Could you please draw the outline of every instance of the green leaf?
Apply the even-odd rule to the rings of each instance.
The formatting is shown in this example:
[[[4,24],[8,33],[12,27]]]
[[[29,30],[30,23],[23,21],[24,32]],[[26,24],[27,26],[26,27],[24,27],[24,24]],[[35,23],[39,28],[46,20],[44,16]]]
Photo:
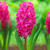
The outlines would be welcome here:
[[[1,20],[0,23],[0,49],[2,47],[1,38]]]
[[[0,49],[1,47],[1,39],[0,41]]]
[[[7,48],[8,50],[10,40],[11,36],[12,30],[13,29],[9,28],[9,32],[7,42]]]
[[[44,28],[44,33],[46,42],[47,48],[49,50],[50,50],[50,33],[49,35],[46,29],[47,28]]]
[[[15,32],[15,35],[16,41],[19,47],[19,50],[24,50],[24,47],[22,46],[24,46],[20,38],[21,37],[19,37],[17,32]]]
[[[35,26],[34,26],[31,34],[29,42],[28,49],[29,50],[32,44],[33,38],[35,34]]]
[[[6,27],[3,31],[3,48],[1,49],[6,50],[6,42],[8,33],[9,27],[9,25],[7,21]]]
[[[46,35],[45,33],[45,37],[47,48],[49,50],[50,50],[50,38],[49,34]]]
[[[41,24],[38,30],[34,36],[31,47],[30,46],[30,50],[33,50],[34,47],[39,34],[41,29]]]
[[[47,37],[47,49],[50,50],[50,34],[48,34]]]

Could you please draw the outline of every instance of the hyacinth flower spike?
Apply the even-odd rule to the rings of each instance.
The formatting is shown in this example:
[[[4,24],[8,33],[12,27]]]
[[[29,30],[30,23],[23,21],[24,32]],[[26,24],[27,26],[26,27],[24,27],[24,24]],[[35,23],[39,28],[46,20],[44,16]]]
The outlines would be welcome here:
[[[19,35],[19,37],[23,37],[25,40],[25,50],[27,50],[27,43],[26,45],[27,41],[27,36],[30,36],[34,25],[36,24],[36,18],[33,5],[31,2],[25,2],[21,3],[16,15],[17,17],[16,16],[17,23],[16,27],[18,28],[18,31],[17,31]]]
[[[47,28],[46,36],[47,48],[49,50],[50,50],[50,12],[48,12],[47,15],[45,25],[46,23],[46,30]]]
[[[45,25],[46,23],[46,28],[48,32],[49,35],[50,33],[50,12],[48,12],[47,15]]]
[[[24,2],[20,4],[20,6],[18,10],[16,15],[17,17],[16,17],[17,24],[16,26],[18,30],[17,30],[17,32],[15,36],[16,36],[16,39],[17,39],[17,37],[18,37],[18,39],[19,39],[19,37],[23,37],[25,39],[25,50],[27,50],[27,38],[29,36],[30,37],[31,36],[31,33],[34,33],[32,32],[32,28],[34,30],[33,28],[34,28],[34,26],[36,24],[36,14],[35,13],[34,7],[33,7],[34,5],[31,2]],[[19,47],[23,48],[23,47],[21,47],[21,46],[23,46],[23,45],[21,45],[21,43],[20,44],[18,43]],[[17,42],[19,42],[20,40],[17,40]],[[40,32],[38,31],[37,35]],[[19,36],[17,36],[18,34]],[[33,36],[31,37],[32,38]],[[19,33],[17,34],[17,33]],[[32,39],[31,39],[32,40]],[[35,41],[36,41],[36,40]],[[20,45],[21,45],[21,46]],[[21,50],[22,50],[22,49]]]
[[[2,50],[6,50],[6,40],[8,32],[8,30],[11,26],[10,16],[7,3],[4,1],[0,1],[0,17],[1,25],[1,29],[3,32],[3,43]]]

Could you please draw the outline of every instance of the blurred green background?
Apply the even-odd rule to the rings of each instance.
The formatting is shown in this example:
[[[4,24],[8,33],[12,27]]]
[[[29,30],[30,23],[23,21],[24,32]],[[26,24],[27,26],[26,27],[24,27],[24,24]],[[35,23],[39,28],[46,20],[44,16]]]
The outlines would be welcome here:
[[[43,28],[44,26],[45,28],[45,20],[47,12],[50,11],[50,1],[48,0],[5,0],[9,6],[10,18],[11,18],[12,26],[13,30],[12,28],[13,31],[12,32],[10,43],[10,45],[16,45],[16,41],[15,34],[14,29],[15,31],[15,25],[17,24],[16,21],[16,14],[20,4],[21,3],[25,1],[26,3],[28,1],[33,3],[34,5],[36,15],[37,19],[36,17],[37,23],[37,25],[41,23]],[[41,45],[46,44],[44,33],[43,31],[45,30],[41,30],[41,31],[36,42],[36,44],[40,44]],[[29,41],[29,36],[28,38],[28,43]],[[2,38],[1,35],[0,37]]]

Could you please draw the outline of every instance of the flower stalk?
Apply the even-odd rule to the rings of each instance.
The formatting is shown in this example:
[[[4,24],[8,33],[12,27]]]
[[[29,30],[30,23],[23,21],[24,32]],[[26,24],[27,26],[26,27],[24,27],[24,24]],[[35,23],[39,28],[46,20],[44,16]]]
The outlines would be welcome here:
[[[27,50],[27,37],[25,37],[25,50]]]

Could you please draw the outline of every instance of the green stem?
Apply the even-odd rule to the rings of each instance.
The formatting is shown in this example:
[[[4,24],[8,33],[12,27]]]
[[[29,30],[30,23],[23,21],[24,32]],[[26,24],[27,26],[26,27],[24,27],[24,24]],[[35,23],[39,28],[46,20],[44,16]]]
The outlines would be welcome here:
[[[25,37],[25,50],[27,50],[27,37]]]
[[[12,31],[10,27],[9,31],[9,35],[8,38],[7,49],[9,46],[10,39],[11,37],[11,33]]]

